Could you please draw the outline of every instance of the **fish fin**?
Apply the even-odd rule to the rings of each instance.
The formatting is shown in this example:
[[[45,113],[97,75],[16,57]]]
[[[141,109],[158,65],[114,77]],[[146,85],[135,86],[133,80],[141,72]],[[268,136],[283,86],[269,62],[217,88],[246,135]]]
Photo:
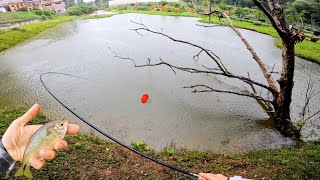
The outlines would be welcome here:
[[[17,171],[15,174],[15,176],[23,176],[24,172],[24,166],[21,166]]]
[[[33,176],[30,170],[30,166],[28,164],[24,170],[24,175],[30,179],[34,178],[33,177]]]
[[[15,174],[15,176],[23,176],[23,175],[31,179],[33,178],[32,174],[30,170],[30,166],[28,165],[23,165],[25,166],[21,166],[17,171]]]

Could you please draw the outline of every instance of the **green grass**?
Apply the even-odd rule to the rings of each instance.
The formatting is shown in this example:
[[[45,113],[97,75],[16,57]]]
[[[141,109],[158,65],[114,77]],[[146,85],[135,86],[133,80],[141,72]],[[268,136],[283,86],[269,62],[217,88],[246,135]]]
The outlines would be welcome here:
[[[3,31],[0,32],[0,52],[16,45],[30,38],[43,31],[60,23],[73,20],[73,19],[78,18],[75,16],[60,16],[55,19],[51,20],[43,21],[31,24],[21,26],[17,28],[10,29]]]
[[[320,63],[320,41],[316,42],[311,42],[308,38],[301,43],[297,44],[295,50],[296,56],[318,63]],[[273,37],[278,39],[277,46],[277,47],[281,48],[282,46],[282,42],[279,36],[274,28],[270,25],[265,24],[259,25],[255,25],[251,22],[232,20],[235,27],[251,30],[272,36]],[[207,16],[191,13],[187,12],[179,13],[173,12],[151,11],[126,10],[115,10],[113,11],[124,13],[133,13],[146,14],[153,15],[174,16],[179,16],[194,17],[201,18],[200,22],[209,23],[219,23],[218,17],[214,17],[210,22]]]
[[[41,17],[32,12],[6,12],[4,13],[0,13],[0,23],[13,22],[17,22],[25,20],[38,19]]]
[[[190,150],[175,150],[175,153],[157,152],[153,150],[146,152],[144,147],[142,150],[150,155],[173,165],[196,173],[203,172],[207,172],[222,173],[226,175],[240,175],[244,177],[258,179],[320,179],[320,141],[316,141],[278,149],[254,151],[248,154],[232,154],[226,155]],[[117,145],[110,142],[91,135],[81,134],[77,136],[67,135],[66,139],[69,145],[67,149],[58,151],[55,159],[48,161],[45,167],[38,171],[32,168],[33,174],[35,179],[186,179],[187,177],[153,163]],[[0,110],[0,138],[6,129],[13,120],[21,116],[26,111],[22,108],[12,110],[8,109]],[[43,123],[48,121],[44,116],[40,115],[31,122],[36,123]],[[9,179],[18,179],[12,176],[19,166],[19,162],[16,167],[11,173]],[[144,143],[139,143],[145,147],[148,146]]]
[[[94,15],[84,17],[84,20],[93,19],[108,18],[113,16],[116,14],[104,14],[100,15],[96,15],[92,16]]]

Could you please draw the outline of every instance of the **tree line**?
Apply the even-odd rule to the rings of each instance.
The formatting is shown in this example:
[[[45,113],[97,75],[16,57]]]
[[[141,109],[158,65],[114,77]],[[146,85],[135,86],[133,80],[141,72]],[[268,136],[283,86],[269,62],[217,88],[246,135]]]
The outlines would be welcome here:
[[[294,23],[294,25],[303,23],[312,25],[310,29],[315,29],[315,26],[320,26],[320,0],[278,0],[279,4],[284,8],[284,14],[286,15],[287,19],[290,23]],[[254,4],[252,0],[215,0],[216,4],[222,3],[236,6],[247,7],[252,8],[256,6],[255,3]]]

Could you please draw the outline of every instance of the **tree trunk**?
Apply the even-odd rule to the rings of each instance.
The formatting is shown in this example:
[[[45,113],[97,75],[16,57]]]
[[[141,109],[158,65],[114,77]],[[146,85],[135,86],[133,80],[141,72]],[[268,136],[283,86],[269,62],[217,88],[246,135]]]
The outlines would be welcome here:
[[[214,0],[210,0],[209,8],[209,12],[212,12],[212,7],[214,4]],[[209,17],[209,21],[211,21],[212,16],[210,13]]]
[[[292,94],[292,90],[294,85],[293,79],[294,73],[295,58],[294,47],[295,43],[291,37],[288,37],[286,41],[283,41],[282,58],[282,72],[281,77],[278,81],[280,86],[280,92],[277,97],[274,98],[275,111],[274,116],[276,124],[278,129],[283,135],[297,139],[300,139],[300,131],[293,124],[290,117],[290,107]]]

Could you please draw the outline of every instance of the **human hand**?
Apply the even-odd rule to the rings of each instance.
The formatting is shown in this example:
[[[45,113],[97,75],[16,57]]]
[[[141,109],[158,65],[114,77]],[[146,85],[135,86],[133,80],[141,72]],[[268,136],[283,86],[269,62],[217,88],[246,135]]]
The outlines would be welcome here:
[[[228,177],[225,176],[221,174],[217,174],[205,173],[199,173],[199,177],[198,180],[228,180]]]
[[[41,107],[39,104],[35,104],[21,117],[13,121],[6,131],[2,138],[2,142],[7,151],[12,158],[16,161],[22,161],[25,149],[31,136],[43,125],[25,125],[30,121],[40,112]],[[55,150],[65,149],[68,145],[66,141],[62,140],[55,144],[54,149],[41,149],[39,156],[42,158],[38,159],[34,158],[30,158],[29,162],[31,166],[32,166],[36,169],[40,169],[45,163],[45,159],[53,159],[56,154]],[[67,133],[73,134],[77,134],[80,130],[80,126],[73,124],[68,124]]]

